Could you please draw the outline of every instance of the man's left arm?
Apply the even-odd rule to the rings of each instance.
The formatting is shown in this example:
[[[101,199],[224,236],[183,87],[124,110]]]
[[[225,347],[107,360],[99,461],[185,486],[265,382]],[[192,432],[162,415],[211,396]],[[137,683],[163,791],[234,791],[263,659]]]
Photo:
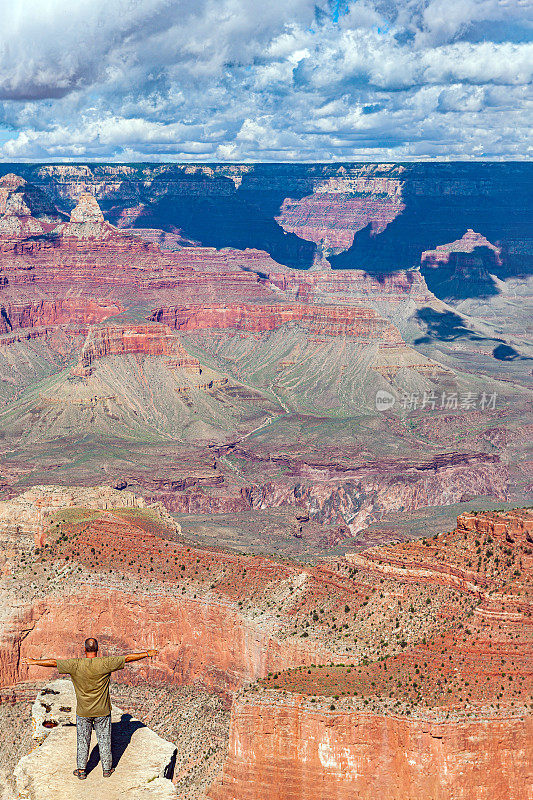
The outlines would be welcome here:
[[[51,667],[56,668],[57,666],[57,659],[43,659],[23,658],[21,663],[31,666]]]
[[[148,650],[143,652],[128,654],[124,656],[125,663],[128,663],[146,658],[153,658],[158,654],[159,650]]]

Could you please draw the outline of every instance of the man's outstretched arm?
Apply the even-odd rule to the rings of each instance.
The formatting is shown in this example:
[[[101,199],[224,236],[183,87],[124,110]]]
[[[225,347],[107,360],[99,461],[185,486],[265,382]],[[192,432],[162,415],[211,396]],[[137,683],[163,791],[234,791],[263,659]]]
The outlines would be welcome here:
[[[57,659],[43,659],[23,658],[21,661],[29,666],[57,667]]]
[[[159,651],[157,650],[148,650],[143,652],[135,653],[125,655],[125,662],[127,663],[140,660],[149,657],[151,658],[157,655]]]

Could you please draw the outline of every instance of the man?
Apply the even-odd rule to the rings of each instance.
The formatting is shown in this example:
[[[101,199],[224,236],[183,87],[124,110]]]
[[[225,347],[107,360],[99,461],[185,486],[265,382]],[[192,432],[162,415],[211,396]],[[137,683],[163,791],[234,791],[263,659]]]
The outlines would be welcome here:
[[[85,640],[85,658],[57,659],[22,659],[30,666],[56,667],[61,674],[69,674],[74,685],[77,701],[76,717],[77,727],[77,769],[73,772],[81,781],[87,777],[86,771],[92,730],[94,726],[98,742],[104,778],[113,774],[111,743],[111,704],[109,692],[110,673],[122,669],[128,663],[157,655],[158,650],[152,650],[120,656],[98,657],[98,641],[91,637]]]

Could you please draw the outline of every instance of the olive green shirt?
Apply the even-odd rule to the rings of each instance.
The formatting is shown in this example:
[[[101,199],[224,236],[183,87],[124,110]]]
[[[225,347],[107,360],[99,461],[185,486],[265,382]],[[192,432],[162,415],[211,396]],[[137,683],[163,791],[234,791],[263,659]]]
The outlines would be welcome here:
[[[57,668],[60,674],[69,674],[74,685],[77,701],[76,714],[81,717],[90,718],[105,716],[111,713],[111,703],[109,693],[110,674],[114,671],[123,669],[125,665],[125,656],[110,656],[106,657],[57,659]]]

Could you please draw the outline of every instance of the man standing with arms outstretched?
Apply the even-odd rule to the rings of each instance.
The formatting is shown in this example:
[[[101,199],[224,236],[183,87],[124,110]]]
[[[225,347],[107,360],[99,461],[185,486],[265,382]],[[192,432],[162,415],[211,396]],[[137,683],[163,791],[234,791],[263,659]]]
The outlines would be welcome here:
[[[94,726],[98,742],[104,778],[109,777],[114,771],[112,764],[111,735],[111,704],[109,692],[110,674],[114,671],[123,669],[126,663],[157,655],[158,650],[152,650],[120,656],[98,657],[98,641],[92,637],[85,639],[85,658],[57,659],[22,659],[30,666],[54,667],[62,674],[69,674],[74,685],[77,701],[76,717],[77,725],[77,768],[73,773],[81,780],[85,779],[92,730]]]

